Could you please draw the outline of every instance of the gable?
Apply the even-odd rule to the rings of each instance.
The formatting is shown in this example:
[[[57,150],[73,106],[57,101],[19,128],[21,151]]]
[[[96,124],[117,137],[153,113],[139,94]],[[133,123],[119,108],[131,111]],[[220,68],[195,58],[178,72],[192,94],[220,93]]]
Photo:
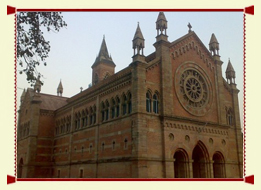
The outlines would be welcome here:
[[[218,122],[217,106],[218,107],[216,98],[217,94],[216,85],[216,68],[211,54],[204,45],[194,32],[191,32],[171,43],[170,52],[172,66],[173,94],[173,102],[176,108],[174,111],[176,112],[175,114],[185,117],[203,120],[213,122]]]

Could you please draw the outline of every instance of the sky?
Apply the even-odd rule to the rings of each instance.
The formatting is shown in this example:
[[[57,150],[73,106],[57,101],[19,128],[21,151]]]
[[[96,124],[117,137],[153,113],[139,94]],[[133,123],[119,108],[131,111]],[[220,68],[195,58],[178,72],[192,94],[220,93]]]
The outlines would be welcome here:
[[[47,66],[41,66],[36,69],[43,75],[44,84],[40,92],[44,93],[56,95],[58,85],[61,79],[63,86],[63,96],[67,97],[71,97],[80,92],[80,88],[86,89],[91,82],[92,74],[91,66],[99,52],[103,37],[104,35],[108,50],[116,66],[115,73],[128,66],[132,61],[133,51],[132,46],[132,42],[137,26],[138,21],[145,40],[145,44],[144,55],[146,56],[155,51],[154,44],[156,40],[155,38],[157,33],[155,24],[159,12],[63,12],[63,17],[68,26],[62,29],[57,33],[44,31],[46,40],[50,41],[51,50],[47,59]],[[239,102],[242,121],[243,103],[243,12],[164,12],[168,23],[167,35],[170,43],[188,33],[188,23],[192,24],[192,29],[198,36],[207,48],[210,40],[211,34],[214,33],[219,43],[221,60],[224,62],[222,68],[224,79],[228,60],[230,59],[236,73],[236,83],[239,90]],[[17,74],[17,85],[18,109],[20,102],[20,97],[24,88],[30,87],[24,75]],[[18,71],[21,69],[18,65]]]

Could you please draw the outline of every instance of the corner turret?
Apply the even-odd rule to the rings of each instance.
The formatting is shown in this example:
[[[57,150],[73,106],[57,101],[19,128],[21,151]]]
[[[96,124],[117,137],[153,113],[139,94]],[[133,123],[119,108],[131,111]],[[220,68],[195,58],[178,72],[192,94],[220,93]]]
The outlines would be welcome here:
[[[229,59],[226,71],[226,78],[228,83],[231,84],[235,84],[235,80],[236,76],[235,75],[235,71],[230,61],[230,59]]]

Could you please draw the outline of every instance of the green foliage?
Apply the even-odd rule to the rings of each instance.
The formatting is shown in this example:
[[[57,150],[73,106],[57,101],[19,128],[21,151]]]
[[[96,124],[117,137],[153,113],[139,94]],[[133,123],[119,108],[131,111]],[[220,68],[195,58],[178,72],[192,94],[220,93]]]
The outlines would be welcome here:
[[[60,29],[67,26],[66,22],[64,21],[62,16],[60,12],[18,12],[17,15],[17,61],[22,69],[18,71],[21,74],[25,73],[27,77],[27,81],[33,85],[36,81],[37,77],[42,75],[37,71],[37,68],[40,64],[47,65],[45,60],[48,56],[51,47],[50,42],[45,40],[42,30],[44,27],[48,31],[59,32]]]

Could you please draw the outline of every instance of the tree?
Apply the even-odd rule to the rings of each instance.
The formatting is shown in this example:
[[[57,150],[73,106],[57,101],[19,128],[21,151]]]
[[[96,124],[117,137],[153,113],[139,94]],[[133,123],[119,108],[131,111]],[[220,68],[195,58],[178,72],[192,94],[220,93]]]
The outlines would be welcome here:
[[[60,29],[67,26],[66,22],[64,21],[62,16],[60,12],[18,12],[17,17],[17,61],[21,67],[20,74],[25,73],[27,77],[27,81],[33,85],[38,77],[39,76],[43,76],[37,71],[37,67],[41,64],[47,65],[46,60],[50,51],[51,45],[50,47],[50,42],[45,40],[43,31],[41,30],[44,28],[48,31],[59,32]],[[44,83],[41,81],[42,85]]]

